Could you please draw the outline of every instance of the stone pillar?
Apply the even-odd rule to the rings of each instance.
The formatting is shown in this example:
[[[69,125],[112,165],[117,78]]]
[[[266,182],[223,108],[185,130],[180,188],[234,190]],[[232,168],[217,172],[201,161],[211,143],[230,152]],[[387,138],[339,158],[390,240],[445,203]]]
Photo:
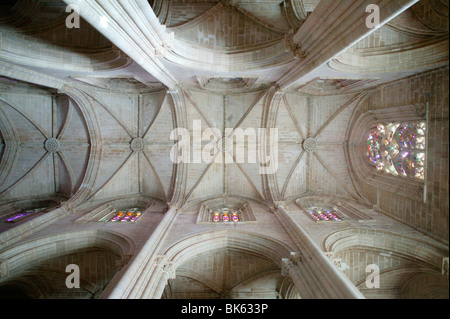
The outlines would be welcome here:
[[[160,299],[163,293],[165,287],[169,279],[175,279],[175,269],[172,263],[168,261],[167,256],[163,255],[164,256],[158,256],[155,261],[156,270],[158,274],[154,289],[152,289],[152,294],[148,297],[155,299]]]
[[[292,218],[282,202],[276,202],[275,215],[291,237],[299,250],[298,252],[292,253],[290,257],[283,260],[283,267],[282,274],[290,276],[299,291],[301,298],[336,299],[342,298],[347,299],[363,299],[364,297],[355,286],[341,271],[337,269],[325,254],[300,225]]]
[[[118,1],[100,0],[93,1],[75,0],[63,0],[68,5],[76,5],[80,10],[80,14],[83,18],[116,46],[160,82],[172,90],[177,86],[178,82],[174,76],[159,59],[165,55],[166,50],[170,49],[174,38],[174,34],[167,32],[166,27],[160,24],[149,4],[147,0],[122,0]]]
[[[130,262],[130,264],[121,277],[115,282],[110,282],[111,291],[107,289],[100,297],[112,299],[130,299],[153,298],[160,298],[167,280],[174,277],[174,272],[170,263],[165,259],[158,255],[160,249],[163,243],[174,223],[179,213],[179,208],[175,205],[170,205],[167,211],[161,221],[145,244],[136,256]]]
[[[290,35],[286,37],[287,48],[289,48],[297,58],[298,62],[294,65],[277,81],[277,85],[282,89],[286,89],[296,82],[322,65],[374,31],[377,28],[370,28],[365,24],[369,14],[366,10],[367,6],[371,4],[378,5],[380,9],[380,27],[394,18],[417,2],[419,0],[335,0],[333,1],[320,1],[314,10],[302,24],[293,36]],[[345,19],[341,18],[345,15]]]
[[[290,258],[282,258],[282,276],[289,276],[293,282],[300,294],[301,298],[306,299],[312,299],[312,294],[309,287],[305,284],[305,280],[302,277],[300,273],[301,264],[303,261],[299,253],[292,252]]]

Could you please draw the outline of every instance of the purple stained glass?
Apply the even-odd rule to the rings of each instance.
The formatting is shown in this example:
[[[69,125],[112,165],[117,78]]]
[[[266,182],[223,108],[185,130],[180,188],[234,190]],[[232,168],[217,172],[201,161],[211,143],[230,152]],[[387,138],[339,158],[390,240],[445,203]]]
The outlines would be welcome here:
[[[20,210],[16,212],[16,214],[11,217],[8,218],[4,221],[11,223],[15,222],[25,217],[38,212],[42,210],[42,208],[38,209],[28,210]]]

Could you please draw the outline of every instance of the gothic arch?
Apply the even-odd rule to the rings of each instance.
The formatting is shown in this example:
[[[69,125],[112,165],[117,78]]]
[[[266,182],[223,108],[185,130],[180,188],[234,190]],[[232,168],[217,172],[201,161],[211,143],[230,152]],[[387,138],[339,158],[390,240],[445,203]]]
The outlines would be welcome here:
[[[86,298],[97,298],[116,273],[128,262],[134,252],[134,243],[124,235],[109,231],[95,230],[88,230],[70,233],[53,235],[40,238],[7,248],[0,252],[0,292],[2,296],[11,289],[21,291],[31,298],[58,298],[58,293],[62,294],[67,297]],[[80,289],[67,289],[65,283],[68,275],[66,267],[71,264],[78,265],[80,272]]]
[[[370,212],[372,209],[372,207],[366,203],[360,201],[345,197],[338,196],[327,194],[308,194],[295,199],[295,204],[306,213],[310,207],[320,207],[324,209],[326,208],[335,210],[337,213],[339,215],[348,221],[354,220],[354,221],[371,219]]]
[[[445,245],[428,240],[375,228],[346,228],[328,234],[322,241],[322,248],[325,253],[334,263],[361,291],[368,298],[380,297],[385,298],[416,298],[420,296],[421,287],[428,290],[425,294],[436,295],[448,295],[448,285],[443,284],[449,279],[441,273],[443,258],[448,255],[448,249]],[[366,268],[370,265],[376,265],[379,269],[381,285],[379,290],[367,287],[366,280],[369,272]],[[433,279],[433,285],[427,285],[423,279],[428,276]]]
[[[53,119],[51,123],[53,129],[45,128],[31,115],[26,113],[19,105],[5,97],[0,97],[0,103],[4,103],[8,108],[0,112],[0,130],[10,133],[5,137],[5,149],[0,166],[1,170],[0,179],[1,195],[7,195],[26,179],[39,171],[42,166],[53,157],[58,165],[54,169],[57,175],[63,174],[64,180],[60,188],[54,195],[55,199],[69,200],[85,189],[87,175],[91,172],[92,160],[95,156],[95,132],[99,130],[92,118],[92,113],[87,101],[81,98],[71,89],[67,90],[63,89],[58,92],[65,100],[57,103],[65,103],[61,108],[61,123]],[[80,124],[87,130],[79,134],[85,134],[86,139],[84,143],[88,144],[87,157],[79,170],[75,172],[71,162],[70,150],[60,148],[61,143],[60,139],[65,139],[68,126],[75,125],[71,122],[76,122],[75,126]],[[23,172],[14,172],[15,167],[20,164],[20,156],[27,156],[20,153],[20,144],[29,142],[34,141],[32,146],[42,148],[43,156],[37,157],[35,162],[31,161],[32,165]],[[30,134],[36,134],[36,136],[25,136],[25,141],[21,141],[18,129],[24,124],[28,125]],[[45,88],[53,103],[59,98]],[[33,89],[40,86],[30,84]],[[38,144],[35,141],[37,135]],[[80,113],[78,116],[73,113]],[[26,154],[31,154],[29,150]],[[42,147],[40,141],[43,141]]]
[[[348,228],[329,233],[322,241],[322,249],[326,252],[338,252],[352,247],[363,246],[374,249],[390,252],[397,254],[409,259],[419,261],[431,268],[431,269],[440,270],[442,265],[442,258],[448,255],[448,247],[439,243],[434,243],[413,235],[410,236],[381,229],[375,228]]]
[[[425,271],[423,272],[419,272],[415,274],[406,280],[401,287],[401,293],[402,297],[409,299],[415,298],[422,299],[449,299],[449,285],[448,278],[443,280],[442,275],[434,272]]]
[[[156,204],[160,204],[161,205],[166,206],[166,203],[156,198],[142,194],[137,194],[134,195],[119,196],[111,198],[107,198],[96,201],[89,201],[81,205],[77,208],[81,210],[91,210],[97,207],[107,205],[116,207],[116,206],[125,208],[126,207],[137,207],[144,210]]]
[[[222,204],[227,205],[225,204],[236,205],[242,205],[246,204],[248,205],[252,205],[252,203],[262,205],[268,208],[268,204],[256,198],[252,198],[244,196],[240,196],[231,194],[226,194],[224,195],[215,195],[193,200],[187,203],[182,207],[183,211],[189,211],[192,209],[200,210],[202,205],[217,204]]]
[[[289,257],[290,253],[293,249],[275,239],[269,237],[256,234],[238,231],[224,230],[222,231],[214,231],[195,235],[184,239],[176,243],[165,250],[164,254],[175,267],[175,268],[197,254],[210,251],[215,249],[228,248],[236,250],[245,253],[255,254],[271,261],[281,268],[282,264],[282,258]]]
[[[290,255],[291,249],[286,245],[272,238],[251,233],[231,230],[224,230],[217,232],[212,231],[195,235],[181,240],[165,250],[163,256],[170,266],[173,273],[172,279],[176,278],[175,275],[189,278],[211,289],[210,296],[228,298],[241,295],[245,291],[240,289],[254,282],[263,278],[271,278],[278,274],[277,280],[281,280],[282,259]],[[206,277],[190,271],[188,265],[198,258],[203,258],[211,253],[216,255],[219,251],[227,256],[226,260],[232,256],[242,256],[246,260],[258,260],[261,268],[251,270],[246,268],[242,270],[242,278],[238,276],[233,279],[221,278],[215,278],[219,282],[212,281]],[[278,296],[278,292],[271,291],[274,293]],[[181,269],[179,273],[177,269]],[[268,289],[265,293],[269,293]],[[158,298],[161,296],[154,296]],[[276,288],[278,290],[278,284]]]
[[[50,196],[46,198],[38,197],[21,198],[13,200],[6,204],[0,206],[0,219],[5,216],[14,212],[21,210],[33,209],[42,208],[47,212],[56,209],[63,200],[67,200],[67,197],[56,194],[55,196]]]
[[[300,295],[297,288],[292,280],[288,275],[287,277],[285,277],[280,287],[279,296],[280,294],[280,299],[300,299]]]
[[[404,122],[421,121],[425,120],[425,105],[421,104],[415,105],[407,105],[390,108],[371,110],[367,110],[368,103],[367,101],[355,109],[347,132],[348,148],[346,156],[348,161],[350,175],[355,184],[359,185],[360,189],[363,183],[414,199],[420,199],[423,194],[424,183],[411,178],[403,178],[391,175],[381,171],[377,171],[374,167],[369,164],[366,153],[368,132],[380,123],[387,122]],[[364,194],[366,198],[368,194]]]
[[[79,107],[83,115],[83,117],[88,129],[89,140],[90,146],[88,163],[85,169],[82,185],[73,196],[71,200],[74,206],[80,205],[90,196],[98,171],[101,158],[101,131],[97,117],[91,103],[91,99],[83,92],[73,87],[65,85],[59,89],[59,93],[65,94],[71,98]]]
[[[34,265],[38,265],[41,261],[77,251],[83,249],[89,249],[93,248],[111,252],[119,257],[125,262],[134,254],[134,243],[123,235],[108,231],[96,230],[87,230],[62,234],[58,234],[36,239],[7,248],[0,252],[0,256],[2,273],[2,277],[16,274],[21,272]]]

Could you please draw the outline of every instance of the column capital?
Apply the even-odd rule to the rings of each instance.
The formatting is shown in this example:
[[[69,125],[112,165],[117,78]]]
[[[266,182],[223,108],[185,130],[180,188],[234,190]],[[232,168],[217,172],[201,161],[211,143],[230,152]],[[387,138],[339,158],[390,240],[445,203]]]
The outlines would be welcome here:
[[[164,272],[169,276],[169,279],[173,279],[176,277],[175,274],[175,268],[173,263],[169,261],[166,255],[159,255],[158,257],[157,255],[154,262],[157,267]]]
[[[303,261],[302,257],[299,252],[291,252],[290,255],[289,259],[294,265],[298,266]]]
[[[60,87],[57,91],[58,94],[67,94],[72,92],[74,88],[74,85],[70,83],[66,83]]]
[[[181,209],[181,205],[179,203],[173,202],[169,202],[168,204],[167,202],[168,208],[169,209],[173,209],[177,210]]]
[[[274,201],[273,204],[274,202],[274,207],[277,208],[285,208],[285,201]]]
[[[290,259],[288,258],[284,258],[282,259],[282,263],[281,272],[282,276],[289,276],[289,273],[292,267],[293,269],[294,265]]]
[[[282,261],[282,275],[285,276],[289,275],[289,272],[292,268],[299,267],[303,260],[299,252],[291,252],[289,257],[287,258],[283,258]]]
[[[74,207],[72,202],[66,201],[61,203],[61,207],[65,210],[70,213],[73,213],[74,211]]]
[[[294,38],[295,34],[287,34],[285,38],[286,42],[286,46],[287,50],[292,51],[294,55],[295,58],[303,59],[306,57],[307,53],[305,50],[303,50],[300,44],[294,41]]]

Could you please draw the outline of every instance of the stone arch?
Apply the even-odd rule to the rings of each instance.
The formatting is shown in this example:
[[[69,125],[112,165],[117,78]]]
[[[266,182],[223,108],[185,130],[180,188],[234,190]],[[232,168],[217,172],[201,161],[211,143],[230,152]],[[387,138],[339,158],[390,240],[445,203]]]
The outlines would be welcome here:
[[[205,197],[193,200],[186,203],[182,206],[183,211],[187,211],[199,209],[202,204],[210,202],[219,202],[228,203],[226,202],[243,204],[245,203],[249,205],[253,203],[265,206],[265,207],[270,208],[268,204],[265,202],[256,198],[252,198],[244,196],[241,196],[233,194],[228,194],[224,195],[217,195]]]
[[[241,223],[252,223],[256,222],[256,218],[255,218],[251,203],[252,201],[248,199],[238,196],[230,196],[219,196],[206,200],[202,201],[198,209],[199,213],[198,214],[197,223],[206,223],[210,222],[210,217],[211,211],[215,211],[224,208],[228,208],[237,211],[239,214],[239,218]]]
[[[406,105],[390,108],[371,110],[367,110],[368,102],[360,104],[354,111],[347,134],[348,143],[347,156],[350,175],[355,184],[360,185],[364,183],[414,199],[420,198],[423,191],[423,183],[412,178],[402,178],[380,171],[375,170],[369,163],[366,155],[368,131],[375,127],[381,122],[400,122],[419,121],[425,119],[425,107],[423,104],[413,105]]]
[[[293,249],[275,239],[261,235],[252,233],[230,230],[224,230],[222,231],[214,231],[195,235],[184,239],[176,243],[167,249],[164,254],[168,259],[176,267],[197,254],[204,252],[210,251],[214,249],[227,247],[243,252],[258,255],[270,260],[275,264],[281,268],[282,264],[282,258],[288,258]]]
[[[410,299],[416,298],[421,299],[449,299],[449,282],[440,274],[436,274],[435,272],[425,271],[417,273],[406,280],[401,287],[401,294],[403,298]]]
[[[142,194],[138,194],[136,195],[120,196],[112,198],[103,199],[98,201],[89,201],[79,206],[78,209],[83,210],[89,211],[98,207],[106,205],[120,209],[125,209],[133,207],[136,207],[142,210],[145,210],[155,205],[164,206],[164,208],[167,204],[160,200],[153,197]]]
[[[104,199],[94,202],[89,201],[81,206],[77,207],[77,211],[83,215],[74,222],[77,223],[82,223],[99,221],[111,214],[114,210],[118,212],[125,211],[136,208],[138,212],[143,213],[160,212],[165,210],[167,206],[167,203],[153,197],[140,194],[137,195],[121,196],[114,198]]]
[[[45,198],[38,196],[40,197],[21,198],[13,200],[4,205],[0,205],[0,219],[5,216],[14,212],[22,209],[26,210],[29,209],[44,208],[45,213],[56,209],[63,200],[67,200],[67,197],[57,194],[53,196],[49,196]]]
[[[306,212],[309,206],[322,206],[322,208],[328,207],[333,209],[346,220],[362,220],[371,219],[370,212],[373,209],[366,203],[349,198],[345,197],[330,195],[309,194],[295,199],[295,204],[301,209]]]
[[[228,298],[240,294],[237,290],[257,280],[263,280],[268,277],[279,274],[280,279],[275,279],[280,282],[276,287],[277,291],[282,282],[281,278],[282,258],[289,256],[292,249],[285,244],[275,239],[260,235],[246,232],[227,230],[216,232],[208,232],[194,235],[190,237],[182,239],[166,249],[163,255],[171,266],[175,275],[173,279],[180,275],[198,281],[211,290],[207,296],[212,297]],[[219,252],[223,253],[227,256],[239,256],[243,259],[247,258],[252,260],[261,261],[260,267],[254,271],[249,271],[242,269],[246,274],[234,281],[222,281],[214,282],[211,280],[205,280],[206,273],[199,276],[190,271],[188,265],[199,257],[206,256],[214,252],[215,256]],[[180,268],[180,274],[176,271]],[[217,284],[221,282],[225,285]]]
[[[448,286],[443,285],[444,280],[448,282],[448,278],[441,274],[442,261],[448,254],[448,247],[442,244],[434,242],[428,239],[414,237],[410,235],[397,233],[382,229],[370,228],[346,228],[329,234],[322,240],[322,248],[326,254],[360,290],[367,298],[404,298],[419,297],[412,295],[421,291],[416,286],[426,286],[422,283],[414,282],[414,278],[427,275],[440,279],[435,282],[443,291],[438,292],[430,288],[432,294],[448,295]],[[380,289],[366,287],[366,279],[369,273],[366,267],[373,264],[379,267]]]
[[[60,256],[60,255],[74,252],[78,250],[92,248],[102,249],[113,253],[124,260],[128,260],[134,252],[134,245],[131,240],[127,238],[123,235],[108,231],[96,230],[87,230],[53,235],[40,238],[10,247],[0,252],[0,259],[7,271],[3,271],[3,275],[9,275],[20,272],[34,265],[38,265],[43,260]]]
[[[39,278],[29,276],[24,274],[23,276],[10,279],[5,282],[0,282],[0,299],[43,299],[47,297],[46,291],[47,289],[45,281],[44,281]]]
[[[300,299],[300,295],[297,288],[291,278],[287,276],[288,277],[285,277],[280,287],[279,292],[280,299]]]
[[[134,245],[131,240],[120,234],[98,230],[89,230],[63,234],[59,234],[36,239],[11,247],[0,252],[0,292],[10,289],[21,291],[31,298],[44,298],[55,297],[53,285],[62,289],[60,298],[97,298],[105,286],[120,269],[130,259],[134,252]],[[67,290],[65,286],[65,280],[68,275],[65,267],[73,263],[80,266],[80,290]],[[31,281],[34,285],[28,285]]]
[[[91,190],[95,182],[99,167],[101,154],[101,133],[99,122],[90,100],[86,94],[79,90],[64,84],[64,86],[59,89],[59,93],[68,95],[77,105],[81,111],[85,122],[88,129],[89,143],[90,144],[89,157],[82,181],[81,187],[77,191],[72,197],[71,200],[73,206],[77,206],[83,203],[88,198],[92,191]]]
[[[13,192],[15,187],[22,185],[24,180],[37,172],[52,155],[57,154],[59,169],[58,174],[64,173],[58,180],[63,180],[54,197],[65,201],[70,199],[85,189],[86,184],[86,177],[91,171],[92,161],[95,157],[95,132],[99,132],[95,117],[88,100],[81,98],[77,91],[72,89],[62,89],[57,93],[51,88],[44,87],[40,85],[21,81],[17,81],[18,90],[36,90],[36,94],[43,92],[48,95],[61,113],[61,124],[57,119],[52,121],[51,125],[60,124],[57,130],[45,128],[30,114],[23,110],[17,103],[6,97],[0,97],[0,104],[4,104],[8,107],[0,112],[0,130],[9,134],[5,136],[5,150],[0,165],[1,170],[0,177],[0,196],[7,198],[9,193]],[[61,148],[60,138],[65,139],[67,127],[73,126],[74,120],[76,125],[81,125],[83,129],[83,141],[88,144],[86,152],[86,160],[82,162],[78,171],[74,171],[70,160],[71,154]],[[28,124],[30,133],[36,134],[36,136],[26,136],[25,142],[33,141],[35,150],[24,153],[30,155],[42,150],[42,154],[31,161],[32,165],[13,179],[9,180],[14,174],[19,174],[14,170],[25,160],[19,156],[27,157],[20,151],[21,137],[19,133],[22,122]]]

